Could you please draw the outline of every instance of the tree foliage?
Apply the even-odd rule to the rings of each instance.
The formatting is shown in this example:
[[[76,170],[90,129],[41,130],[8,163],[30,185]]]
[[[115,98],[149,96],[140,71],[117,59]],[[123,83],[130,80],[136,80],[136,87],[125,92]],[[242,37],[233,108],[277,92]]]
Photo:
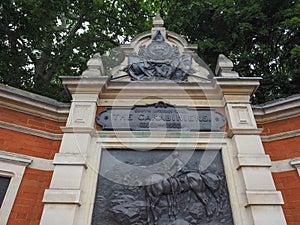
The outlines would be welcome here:
[[[239,72],[240,76],[264,77],[254,99],[255,103],[259,103],[291,95],[300,92],[300,50],[300,1],[284,0],[264,0],[266,1],[254,0],[245,1],[239,0],[212,0],[208,1],[196,0],[181,0],[177,1],[164,1],[168,9],[166,20],[169,29],[186,36],[193,43],[197,43],[199,47],[199,55],[214,68],[218,54],[223,53],[231,58],[236,66],[235,70]]]
[[[222,53],[230,57],[234,62],[236,66],[235,70],[239,72],[241,76],[260,76],[264,78],[256,94],[255,102],[263,102],[277,98],[299,93],[300,87],[300,4],[299,0],[264,0],[251,0],[247,1],[237,0],[145,0],[141,1],[123,0],[64,0],[3,0],[0,4],[0,82],[6,84],[61,100],[65,99],[58,76],[71,76],[80,75],[85,68],[86,62],[93,52],[104,53],[107,49],[115,47],[138,34],[151,28],[151,21],[156,11],[160,11],[168,29],[178,33],[186,37],[190,43],[198,44],[200,57],[214,69],[218,54]]]
[[[66,75],[71,76],[80,75],[92,53],[98,52],[102,53],[107,49],[114,47],[131,37],[150,28],[151,26],[150,20],[153,14],[148,14],[152,4],[151,1],[111,1],[99,0],[95,1],[89,0],[64,1],[58,0],[5,0],[0,3],[0,45],[1,49],[0,56],[0,82],[19,88],[31,91],[58,99],[63,99],[62,85],[57,77]]]

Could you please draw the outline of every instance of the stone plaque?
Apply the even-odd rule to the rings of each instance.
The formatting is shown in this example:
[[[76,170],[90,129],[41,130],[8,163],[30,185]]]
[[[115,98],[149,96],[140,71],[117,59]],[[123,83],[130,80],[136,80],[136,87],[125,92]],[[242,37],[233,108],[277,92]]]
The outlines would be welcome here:
[[[180,225],[197,225],[201,224],[214,225],[220,224],[225,225],[233,225],[233,222],[229,197],[223,166],[221,153],[217,150],[203,151],[190,151],[186,150],[182,151],[160,150],[145,151],[123,150],[104,150],[102,154],[96,194],[92,219],[92,225]]]
[[[99,113],[96,119],[97,124],[101,126],[103,130],[129,130],[140,131],[157,130],[180,131],[219,131],[224,127],[226,122],[224,116],[215,110],[184,107],[179,107],[161,102],[148,105],[141,105],[130,108],[122,107],[117,107],[109,108]]]
[[[8,188],[8,186],[10,182],[10,178],[6,177],[0,177],[0,209],[3,201]]]

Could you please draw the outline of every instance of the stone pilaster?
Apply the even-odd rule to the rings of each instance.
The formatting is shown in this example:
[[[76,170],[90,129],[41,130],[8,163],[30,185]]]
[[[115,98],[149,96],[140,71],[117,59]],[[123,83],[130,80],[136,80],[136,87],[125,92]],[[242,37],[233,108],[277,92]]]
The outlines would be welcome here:
[[[70,111],[66,126],[62,127],[63,137],[59,153],[56,154],[53,163],[55,166],[50,186],[50,188],[45,191],[43,201],[45,205],[40,225],[52,225],[57,224],[70,225],[79,224],[77,217],[82,214],[86,215],[86,212],[82,213],[80,211],[85,211],[87,199],[95,193],[84,193],[88,185],[84,183],[89,175],[89,165],[87,157],[93,146],[94,121],[96,113],[99,94],[107,82],[108,78],[102,76],[103,69],[101,60],[97,55],[88,61],[88,69],[82,74],[85,76],[75,77],[63,77],[62,80],[67,90],[72,98],[72,102]],[[86,224],[86,221],[82,223],[80,224]]]
[[[265,225],[268,224],[285,225],[286,223],[282,209],[283,200],[280,192],[276,190],[270,169],[271,165],[271,161],[268,155],[266,155],[260,138],[261,129],[257,128],[256,124],[249,100],[251,95],[259,85],[259,78],[243,78],[236,76],[236,72],[230,77],[230,70],[222,68],[222,63],[219,67],[221,77],[216,78],[216,82],[222,92],[228,123],[228,140],[233,147],[233,157],[235,161],[236,171],[241,180],[241,185],[237,188],[240,196],[239,201],[240,207],[244,208],[244,213],[247,218],[245,224]],[[225,75],[221,76],[224,71],[226,71]]]

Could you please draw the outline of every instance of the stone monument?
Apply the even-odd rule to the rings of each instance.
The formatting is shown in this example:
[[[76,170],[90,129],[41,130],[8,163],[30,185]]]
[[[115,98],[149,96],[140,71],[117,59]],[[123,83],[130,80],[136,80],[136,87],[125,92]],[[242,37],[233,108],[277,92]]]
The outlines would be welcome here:
[[[88,68],[80,77],[62,77],[63,84],[72,98],[72,103],[67,124],[61,129],[64,133],[59,153],[55,157],[53,163],[55,167],[50,187],[45,191],[44,198],[45,207],[41,221],[42,225],[62,224],[67,225],[75,224],[110,225],[118,224],[131,225],[166,225],[204,224],[249,225],[286,224],[281,207],[283,200],[280,192],[276,190],[270,170],[271,162],[269,156],[265,154],[260,137],[262,130],[257,127],[250,104],[250,98],[258,86],[260,78],[239,77],[238,73],[233,70],[233,63],[223,55],[219,56],[214,74],[196,53],[197,46],[191,45],[179,35],[165,29],[163,21],[158,14],[153,22],[152,30],[139,35],[130,42],[102,56],[95,54],[88,62]]]

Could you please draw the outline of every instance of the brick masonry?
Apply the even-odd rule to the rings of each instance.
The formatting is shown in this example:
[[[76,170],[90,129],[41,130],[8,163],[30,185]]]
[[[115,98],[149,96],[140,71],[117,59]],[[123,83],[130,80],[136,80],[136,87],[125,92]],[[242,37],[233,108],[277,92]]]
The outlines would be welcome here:
[[[28,114],[16,111],[11,110],[6,108],[0,107],[0,121],[1,121],[18,125],[24,126],[29,128],[36,129],[52,133],[61,134],[62,132],[60,128],[60,126],[64,126],[66,122],[59,122],[47,119],[42,118],[38,116],[35,116]]]
[[[45,189],[49,188],[50,183],[53,171],[45,171],[26,167],[25,172],[9,217],[7,225],[39,225],[44,205],[42,200]],[[55,154],[59,151],[61,140],[53,140],[16,131],[8,130],[4,128],[0,128],[0,150],[15,153],[36,157],[49,160],[53,159]],[[0,121],[33,129],[39,131],[45,131],[54,134],[62,134],[60,126],[64,126],[65,122],[59,122],[42,118],[41,117],[5,108],[0,107]]]
[[[281,191],[285,204],[283,205],[283,209],[288,225],[299,225],[300,223],[300,179],[298,173],[295,171],[289,171],[287,172],[273,173],[273,177],[276,185],[276,188],[280,191]]]
[[[52,175],[52,171],[44,171],[27,168],[23,178],[13,207],[8,221],[8,225],[15,225],[19,224],[24,225],[38,225],[42,214],[43,206],[42,200],[45,189],[49,187]]]
[[[50,183],[53,172],[29,168],[26,168],[18,193],[8,220],[8,225],[22,224],[23,225],[39,225],[44,205],[42,202],[43,195],[45,189],[49,188]],[[53,159],[55,154],[59,151],[61,141],[36,136],[22,132],[8,130],[4,128],[0,128],[0,150],[9,152],[22,154],[49,160]],[[285,202],[283,208],[288,225],[293,225],[300,224],[300,179],[296,170],[291,171],[277,172],[272,174],[276,185],[277,190],[281,191]],[[15,111],[11,109],[0,107],[0,121],[54,134],[62,134],[60,127],[65,125],[65,123],[43,118],[37,115],[32,115],[25,112]],[[285,160],[300,157],[300,136],[297,136],[263,143],[266,152],[270,157],[272,161]],[[287,119],[258,124],[259,127],[264,129],[262,135],[267,136],[297,130],[300,128],[300,117],[292,117]],[[105,107],[99,107],[97,113],[103,110]]]
[[[272,174],[274,179],[277,190],[281,192],[285,203],[283,207],[284,212],[288,225],[300,225],[300,178],[296,170],[291,171],[277,172]],[[295,137],[284,138],[280,140],[276,140],[269,142],[263,142],[264,147],[266,154],[270,155],[271,161],[286,160],[295,158],[300,157],[300,136],[293,136]],[[286,119],[263,124],[261,124],[258,126],[264,128],[263,135],[271,135],[297,130],[300,128],[300,116]]]

